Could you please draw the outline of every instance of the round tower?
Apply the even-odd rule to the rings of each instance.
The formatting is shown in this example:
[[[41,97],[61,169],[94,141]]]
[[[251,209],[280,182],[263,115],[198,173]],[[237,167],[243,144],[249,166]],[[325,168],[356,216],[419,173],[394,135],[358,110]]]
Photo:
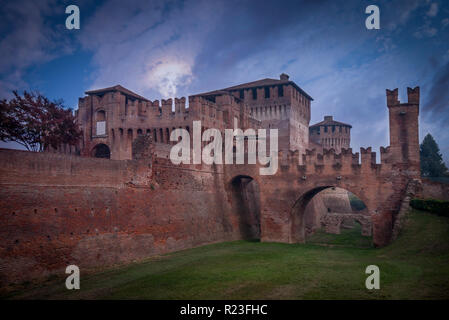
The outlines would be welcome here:
[[[309,148],[320,147],[324,149],[334,149],[336,153],[340,153],[342,148],[346,149],[350,148],[350,131],[352,127],[351,125],[333,120],[333,116],[325,116],[324,120],[309,127],[309,140],[310,144]]]

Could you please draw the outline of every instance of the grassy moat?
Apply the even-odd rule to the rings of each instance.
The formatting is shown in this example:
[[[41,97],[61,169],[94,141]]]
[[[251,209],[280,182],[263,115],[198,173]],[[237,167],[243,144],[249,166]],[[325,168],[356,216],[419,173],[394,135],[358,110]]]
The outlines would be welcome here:
[[[449,219],[424,212],[414,211],[408,215],[405,229],[398,240],[386,248],[376,249],[369,247],[370,241],[361,237],[357,228],[343,231],[341,235],[327,235],[319,232],[310,238],[308,244],[296,245],[239,241],[209,245],[156,257],[141,262],[87,275],[81,272],[81,290],[68,291],[64,285],[65,277],[58,279],[50,279],[43,284],[29,284],[18,287],[16,291],[2,294],[1,298],[18,299],[449,299]],[[365,267],[372,264],[380,267],[380,290],[366,290],[365,285]]]

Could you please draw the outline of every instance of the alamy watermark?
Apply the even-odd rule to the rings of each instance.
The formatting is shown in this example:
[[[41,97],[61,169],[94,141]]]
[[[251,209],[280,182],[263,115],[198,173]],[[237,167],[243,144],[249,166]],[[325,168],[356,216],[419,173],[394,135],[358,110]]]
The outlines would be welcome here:
[[[278,167],[278,129],[269,129],[269,152],[267,156],[267,129],[247,129],[244,131],[238,128],[234,119],[234,126],[237,129],[224,129],[224,141],[220,130],[213,128],[205,130],[202,134],[201,121],[193,121],[193,138],[188,130],[180,128],[173,130],[170,135],[170,141],[178,143],[171,148],[170,155],[170,159],[173,164],[197,164],[204,163],[209,165],[216,164],[234,164],[235,157],[235,164],[245,164],[245,153],[248,159],[247,164],[257,164],[257,159],[261,166],[258,172],[262,175],[272,175],[276,174]],[[202,142],[209,142],[204,148]],[[245,152],[245,141],[247,145],[247,152]],[[224,156],[223,153],[223,143],[224,145]],[[191,140],[193,145],[191,149]]]
[[[66,7],[65,13],[70,15],[66,18],[65,24],[66,28],[70,30],[75,29],[79,30],[80,28],[80,11],[78,6],[76,5],[70,5]]]
[[[371,14],[366,18],[365,22],[365,25],[368,30],[376,29],[380,29],[380,10],[378,6],[374,5],[369,5],[368,7],[367,5],[365,12],[367,14]]]
[[[374,265],[369,265],[368,267],[367,265],[365,272],[366,274],[370,274],[367,278],[365,282],[365,285],[368,290],[376,289],[380,289],[380,270],[378,266]]]
[[[76,290],[80,289],[80,271],[78,266],[74,265],[70,265],[66,267],[66,271],[65,272],[66,274],[70,274],[66,279],[65,284],[67,289],[70,290],[76,289]]]

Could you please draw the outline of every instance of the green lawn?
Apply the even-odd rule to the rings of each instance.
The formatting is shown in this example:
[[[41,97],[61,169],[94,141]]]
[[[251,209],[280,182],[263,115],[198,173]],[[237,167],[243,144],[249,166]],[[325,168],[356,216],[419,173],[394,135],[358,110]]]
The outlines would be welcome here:
[[[81,274],[81,290],[70,291],[64,288],[64,278],[54,278],[40,284],[29,284],[7,294],[2,298],[87,299],[444,299],[449,298],[449,219],[423,212],[413,211],[408,216],[406,228],[396,242],[386,248],[356,247],[361,244],[354,232],[349,231],[323,240],[322,235],[317,236],[316,244],[296,245],[240,241],[209,245],[152,258],[145,261],[91,274]],[[366,290],[365,285],[365,267],[372,264],[379,266],[381,274],[380,290]]]
[[[362,236],[361,233],[362,229],[360,224],[356,222],[354,227],[350,229],[341,228],[341,234],[336,235],[327,233],[322,229],[317,230],[314,234],[308,237],[306,241],[309,244],[318,244],[330,246],[339,246],[361,248],[369,248],[373,246],[372,237]]]

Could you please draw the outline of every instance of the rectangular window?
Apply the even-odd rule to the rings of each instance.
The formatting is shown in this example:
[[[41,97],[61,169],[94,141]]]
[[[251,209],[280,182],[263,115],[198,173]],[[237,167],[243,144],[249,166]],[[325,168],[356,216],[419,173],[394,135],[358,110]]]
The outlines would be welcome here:
[[[283,97],[284,96],[283,87],[281,84],[279,87],[278,85],[278,95],[279,97]]]
[[[270,98],[270,88],[268,87],[266,87],[264,88],[265,92],[265,98]]]
[[[99,121],[95,124],[97,125],[96,128],[96,135],[105,135],[106,133],[106,122],[104,121]]]

